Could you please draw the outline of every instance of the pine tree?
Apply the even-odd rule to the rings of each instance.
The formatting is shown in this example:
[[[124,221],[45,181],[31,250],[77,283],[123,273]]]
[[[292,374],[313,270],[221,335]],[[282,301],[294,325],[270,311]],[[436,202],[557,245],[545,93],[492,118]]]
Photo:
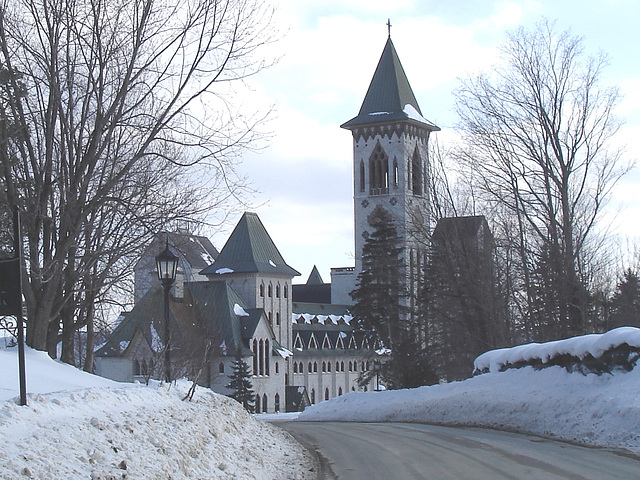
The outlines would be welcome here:
[[[254,392],[252,389],[252,384],[250,380],[251,374],[248,364],[243,359],[239,351],[233,364],[233,373],[229,377],[231,382],[225,387],[234,390],[229,396],[242,404],[245,409],[250,413],[255,413],[254,398]]]
[[[627,269],[619,283],[611,301],[611,323],[612,327],[627,326],[633,326],[640,327],[640,280],[635,272],[631,269]]]
[[[355,303],[352,309],[356,328],[368,338],[370,345],[380,345],[391,350],[390,360],[383,362],[380,368],[380,375],[390,388],[405,388],[432,383],[437,380],[427,365],[414,328],[410,323],[407,308],[403,305],[406,294],[403,286],[404,273],[402,255],[402,240],[399,236],[390,213],[378,205],[367,218],[372,230],[364,245],[362,254],[363,270],[358,276],[355,290],[350,293]]]

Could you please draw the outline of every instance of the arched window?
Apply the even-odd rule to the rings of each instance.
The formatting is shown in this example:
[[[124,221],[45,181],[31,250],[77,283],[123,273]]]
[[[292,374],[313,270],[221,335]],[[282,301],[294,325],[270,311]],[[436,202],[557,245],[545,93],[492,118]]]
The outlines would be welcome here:
[[[312,389],[311,392],[311,397],[310,399],[312,404],[315,404],[315,389]]]
[[[272,286],[270,283],[268,286],[268,297],[272,297]]]
[[[273,325],[272,320],[272,314],[270,311],[268,314],[268,322],[271,327]]]
[[[422,160],[420,156],[417,148],[416,148],[413,155],[412,160],[412,173],[411,177],[412,185],[412,190],[415,195],[422,195],[422,187],[423,181],[422,168]]]
[[[328,362],[327,365],[327,371],[330,372],[331,372],[331,362]]]
[[[308,367],[308,372],[311,373],[312,373],[312,369],[313,367],[311,362],[309,362]]]
[[[274,399],[274,408],[276,413],[280,411],[280,397],[278,393],[276,393]]]
[[[259,289],[259,295],[260,297],[264,297],[264,284],[260,284]]]
[[[399,172],[397,159],[394,158],[393,165],[393,186],[396,190],[398,188],[399,180]]]
[[[299,373],[304,373],[303,364],[301,361],[299,364]]]
[[[329,390],[327,387],[325,390],[325,400],[329,400]]]
[[[351,360],[348,365],[348,370],[350,373],[353,369]]]
[[[365,166],[364,161],[361,160],[360,165],[360,192],[364,192],[365,190]]]
[[[284,288],[284,298],[288,298],[288,287],[285,283]]]
[[[267,413],[268,409],[268,401],[266,393],[264,395],[263,393],[262,404],[262,411],[263,413]]]
[[[258,375],[258,347],[257,340],[253,340],[253,375]]]
[[[338,372],[340,371],[340,364],[337,360],[335,366],[335,371]]]
[[[222,362],[220,362],[219,365],[219,373],[224,373],[225,369],[224,363]]]
[[[269,340],[265,340],[265,353],[264,351],[265,359],[264,358],[265,365],[265,375],[269,376],[270,374],[270,345]]]
[[[297,362],[294,362],[293,365],[293,373],[298,373],[298,366]]]
[[[362,362],[361,363],[361,369],[364,373],[365,369],[365,365],[364,361]]]
[[[260,376],[264,375],[264,344],[263,340],[260,340],[259,343],[258,365],[259,369],[259,374]]]
[[[261,399],[260,395],[256,395],[255,398],[255,411],[256,413],[260,413],[261,409]]]
[[[374,195],[387,194],[389,187],[389,171],[388,158],[378,141],[369,159],[369,181],[370,195]]]
[[[339,387],[338,390],[338,396],[341,396],[343,393],[342,387]]]
[[[317,362],[314,362],[313,366],[313,370],[315,374],[316,373],[318,372],[318,366]]]
[[[343,361],[341,361],[340,364],[340,371],[343,372],[345,371],[345,365]]]
[[[322,362],[322,372],[326,372],[327,371],[326,362]]]
[[[276,285],[276,298],[280,298],[280,285]]]
[[[279,326],[281,325],[280,317],[280,313],[278,312],[276,312],[276,325]]]

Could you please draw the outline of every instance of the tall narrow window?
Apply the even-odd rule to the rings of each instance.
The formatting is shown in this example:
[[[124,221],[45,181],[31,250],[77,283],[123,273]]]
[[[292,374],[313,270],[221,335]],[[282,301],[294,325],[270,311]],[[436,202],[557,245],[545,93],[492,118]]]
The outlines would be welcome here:
[[[276,413],[280,411],[280,397],[278,393],[275,394],[274,403],[274,408]]]
[[[258,375],[258,347],[257,340],[253,340],[253,375]]]
[[[260,340],[259,343],[258,365],[259,369],[259,374],[260,376],[264,375],[264,344],[263,340]]]
[[[255,409],[256,413],[258,413],[262,410],[260,408],[261,406],[261,398],[259,394],[255,396]]]
[[[399,177],[399,171],[398,166],[397,159],[394,158],[393,167],[393,185],[394,189],[398,189]]]
[[[266,392],[264,395],[263,393],[262,406],[262,411],[263,413],[267,413],[268,409],[268,402]]]
[[[365,191],[365,166],[364,161],[361,160],[360,165],[360,191],[363,192]]]
[[[325,390],[325,400],[329,400],[329,390],[327,387]]]
[[[388,157],[378,141],[369,159],[369,183],[370,195],[379,195],[388,193],[389,185],[389,162]]]
[[[412,160],[412,170],[411,168],[412,190],[415,195],[422,195],[422,186],[423,182],[422,167],[422,160],[419,153],[418,149],[416,148],[413,155]]]
[[[276,325],[279,326],[281,325],[280,317],[280,313],[278,312],[276,312]]]
[[[265,375],[269,376],[270,374],[270,361],[269,363],[270,357],[270,345],[269,340],[265,340],[265,351],[264,353],[265,357],[264,362],[265,360]]]

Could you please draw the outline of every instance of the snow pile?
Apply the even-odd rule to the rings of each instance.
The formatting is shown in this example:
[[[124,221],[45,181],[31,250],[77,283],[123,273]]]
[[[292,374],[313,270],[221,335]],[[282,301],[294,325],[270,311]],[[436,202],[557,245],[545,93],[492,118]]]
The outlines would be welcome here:
[[[74,368],[51,360],[43,353],[27,349],[27,370],[28,406],[22,407],[17,404],[17,353],[15,348],[0,350],[0,439],[0,479],[42,478],[90,479],[191,479],[195,478],[288,479],[313,478],[309,456],[288,434],[247,414],[237,402],[200,387],[191,402],[181,401],[189,384],[185,382],[170,387],[159,385],[152,387],[118,383],[81,372]]]
[[[592,334],[539,344],[535,343],[527,344],[511,348],[493,350],[479,356],[474,363],[474,370],[478,372],[496,372],[502,370],[506,367],[523,363],[539,361],[544,364],[560,356],[567,355],[581,359],[591,356],[596,359],[602,357],[605,352],[625,344],[631,347],[640,348],[640,329],[629,327],[621,327],[602,334]]]
[[[405,390],[374,392],[354,392],[310,407],[300,414],[299,420],[311,421],[420,422],[453,425],[467,425],[520,431],[597,446],[621,448],[640,454],[640,366],[630,372],[618,371],[604,375],[572,373],[557,365],[540,370],[529,367],[485,374],[464,381]],[[637,329],[617,330],[615,334],[595,339],[591,336],[575,338],[572,349],[574,353],[597,353],[598,349],[636,342]],[[527,355],[543,356],[549,353],[549,345],[541,344],[538,350],[529,345]],[[569,344],[555,343],[557,352]],[[502,358],[508,358],[508,352],[504,350]]]

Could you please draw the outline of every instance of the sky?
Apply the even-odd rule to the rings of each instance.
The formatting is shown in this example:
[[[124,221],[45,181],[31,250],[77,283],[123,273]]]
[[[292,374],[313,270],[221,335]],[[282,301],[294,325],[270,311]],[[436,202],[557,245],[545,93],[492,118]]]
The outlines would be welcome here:
[[[489,70],[498,60],[498,48],[508,32],[520,26],[531,27],[544,17],[557,22],[558,29],[583,37],[586,54],[595,54],[603,50],[610,58],[602,80],[603,85],[619,87],[624,99],[615,113],[626,122],[616,138],[627,149],[626,160],[640,159],[640,148],[636,140],[640,135],[640,63],[636,60],[640,36],[636,23],[640,15],[640,3],[633,0],[567,0],[479,1],[399,0],[392,2],[377,0],[278,0],[274,24],[283,37],[266,52],[280,57],[278,63],[252,80],[249,104],[258,108],[274,105],[275,109],[267,128],[271,134],[268,142],[260,144],[261,150],[244,154],[239,170],[258,192],[250,200],[252,210],[258,214],[287,262],[301,273],[294,283],[305,282],[313,266],[317,265],[324,281],[330,281],[330,268],[354,265],[352,151],[352,134],[338,126],[357,115],[387,38],[387,19],[391,21],[391,37],[424,116],[443,129],[437,135],[440,142],[452,145],[456,140],[455,89],[460,79]],[[635,237],[639,232],[636,220],[640,214],[640,201],[635,200],[640,174],[634,170],[615,190],[612,205],[619,214],[616,221],[620,235]],[[229,233],[228,229],[213,235],[214,244],[221,249]],[[230,229],[238,218],[230,218]]]

